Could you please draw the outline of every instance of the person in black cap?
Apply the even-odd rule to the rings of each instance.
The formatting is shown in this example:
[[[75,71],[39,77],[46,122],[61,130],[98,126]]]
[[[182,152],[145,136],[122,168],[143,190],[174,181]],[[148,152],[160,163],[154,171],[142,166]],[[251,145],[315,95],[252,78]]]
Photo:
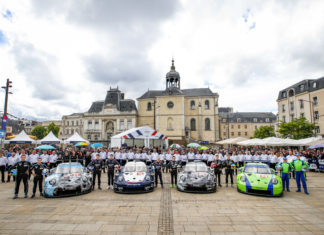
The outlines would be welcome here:
[[[46,165],[42,163],[42,158],[39,157],[37,163],[33,165],[32,164],[31,170],[34,176],[33,194],[32,194],[31,198],[34,198],[35,196],[37,185],[38,183],[39,188],[40,196],[44,196],[43,193],[43,186],[42,188],[43,182],[43,170],[46,169]]]

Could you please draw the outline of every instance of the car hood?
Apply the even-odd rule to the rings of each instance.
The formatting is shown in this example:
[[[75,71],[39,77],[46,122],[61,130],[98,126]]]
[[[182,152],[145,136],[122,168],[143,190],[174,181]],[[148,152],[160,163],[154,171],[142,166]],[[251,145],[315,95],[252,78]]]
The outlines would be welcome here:
[[[246,176],[251,185],[254,184],[262,184],[260,185],[264,184],[268,185],[273,176],[272,174],[262,174],[248,173],[243,174]]]
[[[124,174],[124,178],[126,182],[131,183],[141,182],[144,181],[144,177],[145,179],[146,172],[125,172]]]
[[[74,173],[72,174],[56,174],[50,175],[50,176],[46,178],[46,182],[48,182],[53,179],[57,180],[56,181],[56,184],[64,185],[65,184],[71,184],[75,183],[76,184],[81,183],[82,174],[78,173]]]
[[[204,183],[208,181],[208,175],[211,175],[207,172],[183,172],[181,173],[180,174],[180,179],[183,179],[183,181],[190,184],[193,183],[193,184]],[[212,178],[211,176],[210,179]]]

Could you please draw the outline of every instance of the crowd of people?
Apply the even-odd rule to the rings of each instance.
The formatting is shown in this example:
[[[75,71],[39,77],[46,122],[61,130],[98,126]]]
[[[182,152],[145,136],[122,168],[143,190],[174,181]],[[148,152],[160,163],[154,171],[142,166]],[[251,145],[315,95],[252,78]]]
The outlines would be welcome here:
[[[305,194],[308,194],[306,182],[306,177],[304,169],[310,164],[315,164],[319,169],[319,160],[324,159],[324,153],[320,151],[301,151],[289,149],[243,149],[239,148],[199,150],[190,148],[173,149],[147,148],[129,148],[115,149],[107,148],[93,149],[69,147],[65,149],[59,148],[53,151],[37,151],[31,148],[22,148],[17,145],[15,147],[7,149],[0,150],[0,162],[1,178],[2,182],[10,182],[12,175],[15,182],[15,193],[14,198],[18,197],[20,181],[23,181],[25,197],[28,197],[28,182],[33,174],[34,187],[32,197],[35,197],[37,183],[42,196],[42,186],[44,175],[44,169],[51,169],[64,162],[78,162],[84,166],[92,168],[93,176],[93,190],[97,177],[98,183],[98,188],[101,189],[101,173],[107,171],[108,188],[113,186],[113,179],[116,166],[124,166],[126,162],[135,160],[142,161],[153,168],[155,173],[155,186],[157,186],[159,178],[162,188],[163,186],[162,173],[166,173],[170,172],[171,178],[171,187],[176,187],[176,179],[179,166],[184,166],[188,162],[198,160],[203,161],[214,170],[217,180],[218,186],[221,187],[221,175],[225,172],[225,182],[228,187],[229,177],[232,188],[234,183],[233,177],[238,173],[237,169],[243,166],[247,163],[256,162],[266,163],[272,168],[278,170],[281,175],[285,190],[289,191],[289,178],[296,178],[297,188],[297,192],[301,192],[301,180]],[[14,175],[12,172],[13,169],[17,171]],[[7,178],[4,177],[7,170]]]

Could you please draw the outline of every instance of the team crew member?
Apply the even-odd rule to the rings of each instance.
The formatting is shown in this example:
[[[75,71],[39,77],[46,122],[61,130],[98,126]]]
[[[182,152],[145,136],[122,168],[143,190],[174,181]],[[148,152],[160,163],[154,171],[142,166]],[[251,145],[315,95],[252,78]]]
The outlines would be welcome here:
[[[293,160],[291,166],[292,164],[292,167],[296,173],[296,178],[297,188],[298,188],[296,192],[301,192],[301,186],[300,181],[302,181],[302,183],[304,190],[305,194],[309,194],[308,192],[303,170],[303,168],[307,168],[308,166],[306,162],[301,160],[300,159],[300,155],[298,154],[296,154],[297,160]]]
[[[244,164],[252,162],[252,156],[250,152],[248,151],[247,151],[244,157]]]
[[[296,158],[293,154],[293,153],[290,149],[289,154],[290,155],[286,156],[287,158],[287,162],[291,164],[292,164],[293,160],[297,159]],[[293,178],[295,179],[295,171],[292,171]]]
[[[231,160],[231,157],[228,153],[227,155],[227,159],[224,163],[226,179],[226,187],[228,187],[228,176],[230,176],[231,180],[231,185],[233,188],[234,181],[233,183],[233,178],[234,170],[233,166],[235,167],[233,160]]]
[[[181,164],[182,166],[186,165],[187,161],[188,163],[188,158],[185,152],[186,151],[182,151],[181,156],[180,154]]]
[[[201,156],[201,160],[207,164],[208,154],[206,150],[204,150],[202,155]]]
[[[191,150],[190,148],[190,152],[188,154],[188,161],[191,162],[195,160],[195,155],[192,148]]]
[[[110,185],[113,189],[114,179],[114,174],[115,166],[120,164],[114,159],[112,154],[108,157],[110,158],[106,160],[107,174],[108,178],[108,182],[107,189],[111,188],[110,187]]]
[[[55,167],[57,159],[58,159],[58,157],[55,151],[53,151],[49,158],[49,168],[51,169]]]
[[[99,152],[100,158],[100,159],[103,163],[104,162],[107,160],[107,153],[103,150],[105,149],[101,149],[100,154]],[[103,171],[105,174],[105,167],[103,167]]]
[[[175,157],[174,158],[173,156],[172,161],[169,162],[168,167],[170,169],[171,177],[171,188],[176,188],[177,182],[177,174],[178,164]]]
[[[166,168],[165,171],[166,169],[166,174],[167,172],[168,174],[169,164],[172,160],[173,158],[170,152],[169,152],[165,153]]]
[[[100,188],[101,182],[101,171],[103,167],[104,164],[103,163],[100,159],[100,156],[97,152],[96,159],[91,161],[88,167],[93,167],[93,183],[92,188],[94,191],[96,176],[98,177],[98,189],[101,190],[101,186]]]
[[[283,162],[279,163],[279,167],[280,165],[282,169],[281,170],[281,175],[283,186],[283,190],[284,192],[286,187],[288,193],[289,191],[290,193],[289,186],[289,172],[292,170],[291,165],[290,163],[287,163],[287,159],[285,156],[283,159]]]
[[[6,182],[5,181],[5,177],[4,173],[5,171],[6,165],[8,162],[7,158],[5,157],[4,156],[2,152],[0,152],[0,163],[1,179],[2,183]]]
[[[146,161],[145,159],[146,165],[150,166],[152,162],[152,155],[150,151],[149,151],[146,156]]]
[[[19,188],[21,180],[23,180],[24,188],[25,198],[27,198],[28,190],[28,175],[30,171],[31,165],[30,163],[26,161],[26,155],[21,155],[21,161],[18,162],[13,166],[9,169],[17,168],[17,177],[15,187],[15,194],[13,198],[14,199],[18,198]]]
[[[127,160],[127,154],[125,149],[123,149],[121,155],[121,163],[122,161],[121,165],[124,166],[126,164]]]
[[[221,160],[220,159],[218,153],[216,156],[215,164],[215,168],[214,168],[216,179],[216,184],[218,179],[218,186],[221,187],[222,187],[221,182],[221,177],[222,169],[223,165]]]
[[[38,183],[39,187],[40,196],[44,196],[43,193],[43,186],[42,188],[43,180],[43,170],[46,169],[46,165],[42,163],[42,157],[41,159],[39,156],[38,161],[36,164],[32,165],[31,170],[33,172],[34,178],[33,193],[31,197],[32,198],[36,197],[35,196],[37,185]]]
[[[37,163],[39,156],[36,152],[37,151],[33,150],[31,155],[29,155],[29,161],[32,165]]]
[[[158,178],[159,178],[162,189],[163,187],[162,172],[162,168],[163,164],[159,157],[156,159],[158,160],[153,163],[153,164],[155,172],[155,187],[157,187],[158,183]]]
[[[15,152],[12,152],[10,157],[6,160],[8,160],[8,169],[7,182],[10,182],[11,176],[10,172],[12,168],[17,162],[17,160],[15,156]],[[16,181],[16,177],[17,176],[13,175],[13,180]]]
[[[130,161],[134,160],[134,153],[132,149],[131,148],[127,154],[127,158],[129,162]],[[110,155],[111,154],[107,155],[110,156]]]

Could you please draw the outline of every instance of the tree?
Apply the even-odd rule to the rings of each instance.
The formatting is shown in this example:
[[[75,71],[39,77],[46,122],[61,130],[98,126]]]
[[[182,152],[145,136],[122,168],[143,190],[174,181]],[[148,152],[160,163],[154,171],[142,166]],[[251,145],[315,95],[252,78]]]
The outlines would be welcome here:
[[[271,137],[275,136],[274,127],[270,126],[263,126],[259,128],[258,128],[254,131],[254,135],[253,138],[258,138],[262,139],[264,138]]]
[[[49,124],[46,129],[47,129],[47,135],[51,130],[55,136],[58,137],[59,132],[60,128],[59,126],[56,126],[53,122]]]
[[[37,139],[41,139],[45,137],[47,133],[47,129],[45,127],[39,126],[35,126],[31,132],[32,135],[37,137]]]
[[[282,137],[286,138],[288,137],[294,139],[298,139],[307,138],[313,136],[314,134],[315,125],[311,123],[310,123],[303,117],[299,117],[301,118],[297,118],[290,122],[286,123],[280,123],[278,132],[282,135]]]

